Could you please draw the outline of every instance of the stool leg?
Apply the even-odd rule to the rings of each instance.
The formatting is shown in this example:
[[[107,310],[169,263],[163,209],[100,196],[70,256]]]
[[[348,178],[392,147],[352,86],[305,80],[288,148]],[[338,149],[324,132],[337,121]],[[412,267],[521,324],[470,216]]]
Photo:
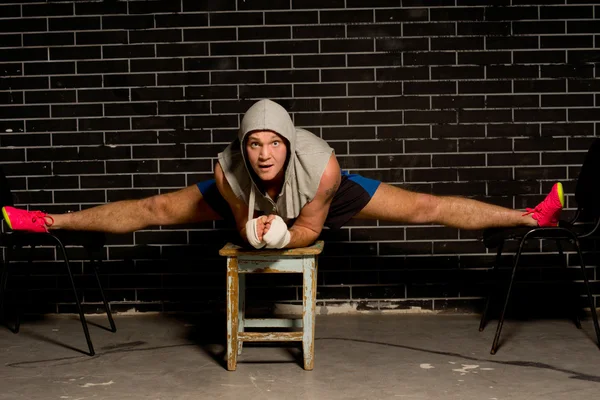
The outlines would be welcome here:
[[[237,257],[228,257],[227,262],[227,368],[230,372],[236,370],[238,348],[238,309],[239,305],[238,294],[239,287],[238,282],[238,266]]]
[[[238,316],[238,332],[244,332],[245,325],[245,282],[246,274],[238,274],[238,294],[239,300],[238,305],[239,303]],[[240,355],[242,354],[243,346],[243,341],[238,340],[238,347],[237,354]]]
[[[316,282],[316,274],[317,266],[316,257],[305,257],[303,264],[303,335],[302,344],[303,348],[304,370],[312,370],[314,366],[314,340],[315,318],[316,292],[317,287]]]

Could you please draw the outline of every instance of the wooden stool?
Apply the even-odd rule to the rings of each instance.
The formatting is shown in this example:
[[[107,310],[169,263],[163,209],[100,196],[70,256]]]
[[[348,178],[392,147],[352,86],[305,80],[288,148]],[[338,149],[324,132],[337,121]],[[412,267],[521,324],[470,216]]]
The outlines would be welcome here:
[[[241,354],[243,342],[259,342],[302,341],[304,364],[304,370],[312,370],[314,363],[314,333],[316,289],[317,256],[323,251],[324,241],[318,241],[310,247],[279,250],[275,249],[255,250],[245,249],[230,243],[226,244],[218,253],[222,256],[227,256],[227,370],[235,371],[237,363],[237,356]],[[303,319],[245,319],[245,274],[253,274],[270,273],[303,273]],[[244,328],[260,328],[277,328],[296,327],[302,327],[302,331],[294,332],[246,332]]]

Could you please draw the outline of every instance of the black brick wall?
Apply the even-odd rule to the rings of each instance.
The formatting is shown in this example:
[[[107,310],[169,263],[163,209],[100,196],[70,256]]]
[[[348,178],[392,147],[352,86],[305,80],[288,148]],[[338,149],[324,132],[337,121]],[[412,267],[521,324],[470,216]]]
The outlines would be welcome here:
[[[242,113],[256,100],[267,96],[287,107],[296,123],[323,137],[334,147],[344,168],[388,183],[428,193],[468,196],[509,207],[523,208],[538,203],[557,179],[565,184],[569,211],[576,207],[572,193],[579,166],[597,130],[600,117],[595,107],[599,92],[600,5],[585,1],[364,0],[198,0],[74,2],[7,1],[0,4],[0,158],[19,205],[54,212],[84,209],[105,202],[169,192],[210,177],[216,155],[234,136]],[[354,221],[341,231],[325,232],[326,250],[320,262],[318,298],[321,305],[351,304],[365,310],[421,308],[431,310],[476,309],[488,285],[492,257],[479,240],[481,233],[434,226],[406,226],[376,221]],[[220,222],[191,226],[154,228],[130,234],[111,236],[104,252],[103,279],[115,310],[208,311],[223,308],[225,263],[216,252],[235,232]],[[30,307],[36,311],[63,312],[74,310],[69,285],[52,248],[41,248],[34,252],[30,278],[18,274],[10,285],[28,289]],[[552,309],[561,280],[582,278],[576,267],[563,276],[556,257],[533,255],[553,250],[549,243],[530,243],[521,276],[524,297]],[[301,301],[300,280],[290,276],[268,276],[250,280],[249,296],[255,300]],[[95,310],[100,300],[87,262],[74,262],[87,309]],[[592,252],[588,272],[598,299],[600,286]],[[72,258],[82,260],[81,250],[72,248]],[[17,256],[26,261],[25,250]]]

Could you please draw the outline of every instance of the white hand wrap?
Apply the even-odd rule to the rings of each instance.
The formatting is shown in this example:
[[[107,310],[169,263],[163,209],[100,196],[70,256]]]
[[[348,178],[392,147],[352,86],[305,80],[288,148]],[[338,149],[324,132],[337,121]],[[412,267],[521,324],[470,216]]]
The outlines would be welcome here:
[[[281,217],[276,216],[274,220],[272,221],[268,231],[263,237],[264,242],[266,242],[266,248],[275,248],[279,249],[283,248],[290,242],[291,238],[290,232],[288,230],[287,226]]]
[[[248,220],[246,224],[246,233],[248,242],[255,248],[259,249],[265,246],[266,244],[265,240],[259,241],[258,238],[257,231],[256,231],[258,220],[261,217]]]

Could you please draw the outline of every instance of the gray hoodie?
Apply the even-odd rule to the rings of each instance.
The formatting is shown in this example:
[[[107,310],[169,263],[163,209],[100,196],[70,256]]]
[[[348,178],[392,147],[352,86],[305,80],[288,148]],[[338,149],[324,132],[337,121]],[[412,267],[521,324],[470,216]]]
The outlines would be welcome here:
[[[285,220],[297,218],[303,206],[314,198],[322,175],[333,151],[331,147],[323,140],[306,130],[295,127],[287,111],[280,105],[270,100],[264,99],[251,106],[243,117],[237,138],[222,152],[218,154],[218,160],[227,180],[235,195],[249,205],[249,218],[253,217],[253,209],[268,214],[277,214]],[[261,192],[254,179],[251,168],[247,163],[244,148],[244,139],[249,133],[261,130],[267,130],[275,132],[289,141],[289,160],[287,160],[284,184],[277,199],[271,199],[269,195]]]

